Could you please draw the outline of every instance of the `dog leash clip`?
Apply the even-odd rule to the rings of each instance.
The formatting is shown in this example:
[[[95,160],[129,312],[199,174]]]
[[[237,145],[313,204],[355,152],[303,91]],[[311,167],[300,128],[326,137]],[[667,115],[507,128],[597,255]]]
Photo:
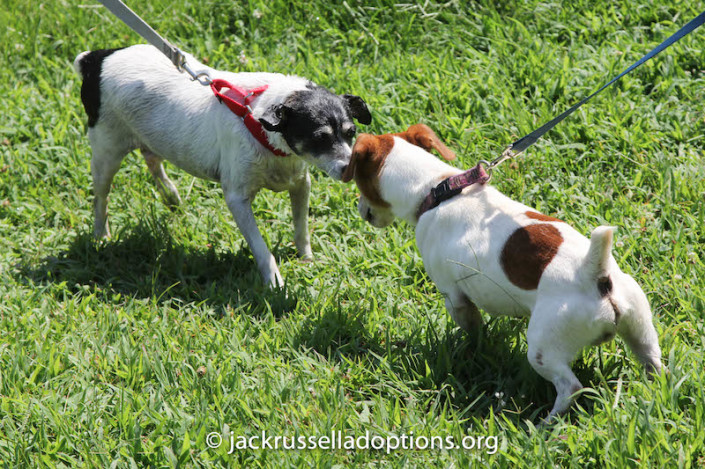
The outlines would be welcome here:
[[[484,166],[489,178],[487,181],[491,180],[493,171],[495,167],[496,167],[505,161],[514,158],[522,152],[513,152],[513,143],[504,150],[500,156],[491,161],[484,160],[480,160],[479,164]]]
[[[182,51],[177,48],[176,47],[173,62],[177,69],[181,72],[185,72],[190,75],[192,81],[198,81],[201,85],[208,86],[212,83],[212,80],[209,73],[204,70],[199,71],[195,71],[187,64],[186,59]]]
[[[490,170],[507,160],[515,157],[521,152],[513,152],[513,143],[506,148],[500,156],[492,161],[489,165],[488,169]]]
[[[201,71],[193,71],[188,64],[184,60],[181,64],[179,68],[180,71],[186,71],[191,77],[191,81],[198,81],[201,85],[208,86],[212,83],[212,80],[209,73],[203,70]]]

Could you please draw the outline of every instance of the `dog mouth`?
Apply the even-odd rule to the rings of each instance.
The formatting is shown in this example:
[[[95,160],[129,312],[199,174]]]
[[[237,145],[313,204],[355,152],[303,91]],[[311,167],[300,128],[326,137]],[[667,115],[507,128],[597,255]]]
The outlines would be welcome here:
[[[394,218],[389,211],[376,209],[371,205],[361,196],[358,202],[358,212],[361,218],[372,226],[376,228],[382,229],[388,226],[392,223]]]

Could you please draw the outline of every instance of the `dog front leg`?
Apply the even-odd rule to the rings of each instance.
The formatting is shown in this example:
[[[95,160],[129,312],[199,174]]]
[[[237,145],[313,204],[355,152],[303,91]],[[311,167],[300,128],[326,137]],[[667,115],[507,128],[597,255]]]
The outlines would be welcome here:
[[[310,177],[307,171],[299,184],[289,189],[289,194],[292,207],[292,211],[295,234],[295,243],[299,257],[305,260],[312,260],[313,256],[310,244],[310,237],[308,225],[309,197],[311,184]]]
[[[264,282],[271,287],[282,287],[284,284],[275,260],[268,248],[257,226],[251,206],[252,198],[232,192],[228,192],[224,190],[226,203],[232,214],[238,227],[242,233],[252,252],[255,259]]]

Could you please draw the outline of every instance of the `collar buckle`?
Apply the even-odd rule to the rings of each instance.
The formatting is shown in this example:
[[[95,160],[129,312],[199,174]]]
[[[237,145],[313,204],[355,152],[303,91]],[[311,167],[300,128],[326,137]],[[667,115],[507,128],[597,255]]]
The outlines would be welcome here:
[[[438,185],[431,189],[431,193],[436,203],[436,205],[443,201],[456,195],[462,191],[462,188],[457,188],[453,189],[450,184],[450,178],[446,178],[438,184]]]

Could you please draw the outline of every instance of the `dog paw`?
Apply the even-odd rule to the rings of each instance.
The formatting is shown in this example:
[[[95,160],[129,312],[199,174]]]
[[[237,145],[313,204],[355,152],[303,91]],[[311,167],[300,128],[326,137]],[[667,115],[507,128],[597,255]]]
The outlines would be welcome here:
[[[537,428],[542,429],[550,428],[555,422],[555,420],[554,416],[549,415],[541,420],[537,426]]]
[[[173,211],[180,206],[182,202],[180,197],[177,193],[166,191],[162,193],[164,202],[166,206]]]
[[[299,255],[299,262],[306,264],[313,263],[315,259],[313,255],[314,254],[308,253],[303,255]]]
[[[97,243],[101,243],[101,242],[109,240],[111,237],[110,229],[108,227],[107,222],[104,226],[96,227],[94,230],[94,238]]]

